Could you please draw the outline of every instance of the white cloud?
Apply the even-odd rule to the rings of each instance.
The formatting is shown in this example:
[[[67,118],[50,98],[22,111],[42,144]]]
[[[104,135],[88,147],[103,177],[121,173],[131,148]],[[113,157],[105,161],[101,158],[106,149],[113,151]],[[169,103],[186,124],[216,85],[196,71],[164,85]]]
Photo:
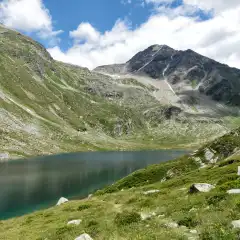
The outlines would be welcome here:
[[[210,10],[212,9],[216,11],[216,13],[218,13],[226,10],[231,8],[238,7],[240,4],[239,0],[183,0],[185,4],[193,5],[197,6],[202,9],[206,10]]]
[[[81,23],[76,30],[70,32],[70,37],[74,38],[75,40],[80,41],[95,42],[99,40],[100,34],[91,24],[87,23]]]
[[[190,48],[204,55],[235,67],[240,68],[240,3],[233,8],[229,8],[216,14],[210,19],[206,21],[199,21],[198,17],[188,17],[188,14],[198,10],[199,5],[184,5],[174,9],[164,8],[159,12],[152,16],[143,24],[133,30],[126,22],[118,20],[111,30],[104,33],[98,32],[94,27],[89,24],[80,24],[81,27],[69,34],[75,39],[73,46],[63,53],[59,47],[48,49],[54,58],[63,61],[91,68],[101,65],[108,64],[125,62],[130,59],[133,55],[153,44],[166,44],[176,49],[186,50]],[[86,41],[81,43],[77,42],[78,39]],[[208,10],[212,8],[209,5]]]
[[[45,7],[42,0],[4,0],[0,2],[0,21],[5,25],[11,28],[27,32],[37,32],[40,37],[45,38],[54,38],[63,31],[53,31],[52,20],[51,16],[49,12]]]

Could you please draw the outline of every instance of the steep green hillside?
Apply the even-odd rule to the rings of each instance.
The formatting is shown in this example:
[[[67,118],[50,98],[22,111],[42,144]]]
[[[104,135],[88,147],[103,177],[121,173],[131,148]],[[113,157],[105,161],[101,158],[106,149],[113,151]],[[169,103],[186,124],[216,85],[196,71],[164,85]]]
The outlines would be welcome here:
[[[44,211],[40,211],[23,217],[0,222],[0,239],[13,240],[17,239],[60,240],[72,240],[83,233],[87,233],[95,240],[130,239],[142,239],[146,240],[154,239],[163,240],[167,239],[188,240],[200,239],[207,240],[237,240],[240,233],[240,228],[233,228],[232,221],[240,220],[240,194],[231,195],[226,192],[234,188],[240,188],[240,178],[237,174],[237,169],[240,162],[240,128],[209,144],[192,154],[173,161],[148,167],[138,171],[111,186],[99,191],[90,198],[78,201],[71,201]],[[189,193],[190,187],[196,183],[206,183],[211,184],[216,187],[209,192]],[[67,225],[68,221],[82,219],[81,225]]]
[[[222,134],[228,130],[220,120],[187,116],[178,108],[161,104],[154,95],[155,87],[151,85],[141,83],[134,79],[116,79],[79,67],[54,61],[46,50],[39,44],[19,33],[0,26],[0,159],[12,157],[22,157],[63,152],[110,149],[134,149],[172,147],[191,147],[214,137]]]

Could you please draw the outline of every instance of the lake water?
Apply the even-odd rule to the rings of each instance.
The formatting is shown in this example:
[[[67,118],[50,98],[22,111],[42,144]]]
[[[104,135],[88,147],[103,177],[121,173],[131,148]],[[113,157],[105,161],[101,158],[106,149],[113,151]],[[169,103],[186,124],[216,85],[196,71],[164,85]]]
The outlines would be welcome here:
[[[5,219],[26,214],[33,211],[49,207],[55,205],[59,198],[63,196],[69,198],[83,198],[97,190],[116,181],[138,169],[143,168],[149,165],[171,160],[186,153],[184,150],[162,150],[158,151],[124,152],[95,152],[67,154],[40,157],[27,160],[17,160],[0,163],[0,219]]]

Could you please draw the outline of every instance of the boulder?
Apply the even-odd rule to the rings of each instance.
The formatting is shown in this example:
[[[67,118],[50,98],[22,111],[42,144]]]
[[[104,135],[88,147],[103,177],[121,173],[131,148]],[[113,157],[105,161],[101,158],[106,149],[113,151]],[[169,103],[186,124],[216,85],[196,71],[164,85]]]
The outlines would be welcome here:
[[[83,221],[79,219],[80,220],[73,220],[68,222],[67,225],[78,225]]]
[[[236,221],[232,221],[231,223],[234,229],[235,228],[240,228],[240,220],[234,220]]]
[[[205,152],[205,158],[208,162],[213,163],[213,164],[217,162],[218,158],[214,158],[215,154],[209,149],[206,149]]]
[[[61,197],[57,203],[56,205],[59,206],[64,203],[68,202],[69,200],[67,198]]]
[[[150,219],[155,216],[156,216],[156,213],[154,212],[150,213],[141,213],[140,216],[141,214],[141,219],[144,221]]]
[[[8,160],[10,156],[9,155],[8,153],[0,153],[0,161],[7,160]]]
[[[89,194],[88,197],[88,199],[91,199],[93,196],[93,194]]]
[[[228,190],[227,193],[230,194],[240,194],[240,189],[230,189],[232,190]]]
[[[169,222],[171,223],[166,223],[165,226],[169,228],[178,228],[179,225],[178,224],[174,222]]]
[[[204,192],[209,192],[216,187],[210,184],[204,183],[195,183],[197,184],[193,184],[190,188],[189,192],[191,193]]]
[[[158,190],[150,190],[145,192],[142,194],[147,195],[161,192]]]
[[[85,233],[81,235],[74,240],[94,240],[87,234]]]

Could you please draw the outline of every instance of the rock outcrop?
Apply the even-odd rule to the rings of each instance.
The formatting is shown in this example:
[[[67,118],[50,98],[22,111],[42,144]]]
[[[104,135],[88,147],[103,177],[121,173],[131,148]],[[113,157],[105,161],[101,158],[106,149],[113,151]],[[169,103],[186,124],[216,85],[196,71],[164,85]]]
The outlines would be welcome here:
[[[150,191],[146,191],[142,194],[147,195],[154,194],[155,193],[159,193],[161,191],[159,190],[148,190]]]
[[[58,201],[56,205],[59,206],[69,201],[67,198],[61,197]]]
[[[89,235],[85,233],[86,234],[83,234],[76,238],[75,240],[93,240]]]
[[[83,221],[79,219],[77,220],[72,220],[67,223],[67,225],[81,225],[79,224]]]
[[[195,183],[197,184],[193,184],[190,188],[189,193],[206,192],[204,193],[209,192],[211,191],[211,190],[215,188],[216,187],[210,184],[204,183]]]
[[[236,221],[232,221],[231,223],[234,229],[235,228],[240,228],[240,220],[234,220]]]

